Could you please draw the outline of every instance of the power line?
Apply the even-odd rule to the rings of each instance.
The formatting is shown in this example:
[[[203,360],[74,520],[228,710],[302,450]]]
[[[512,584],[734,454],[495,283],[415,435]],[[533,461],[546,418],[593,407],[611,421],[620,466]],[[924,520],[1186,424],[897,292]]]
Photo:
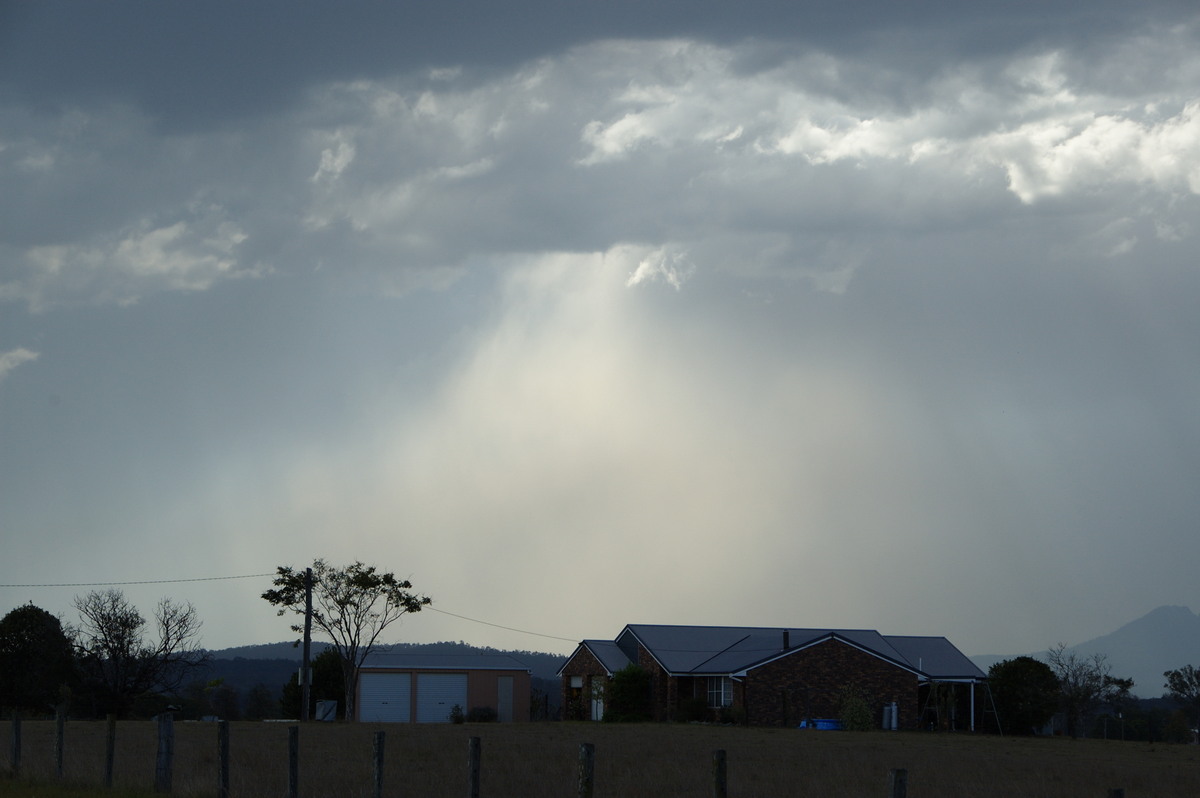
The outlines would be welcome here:
[[[271,577],[277,574],[271,573],[176,579],[117,581],[89,583],[45,583],[23,584],[0,584],[0,588],[44,588],[67,587],[101,587],[202,582]],[[578,643],[576,639],[529,631],[482,620],[428,606],[423,609],[430,610],[471,622],[518,633],[573,643]]]
[[[432,610],[447,615],[477,623],[514,632],[574,643],[580,642],[575,639],[524,630],[489,622],[442,610],[432,606],[427,606],[423,610]]]
[[[255,574],[194,578],[150,580],[124,581],[89,583],[56,583],[34,584],[0,584],[0,588],[32,588],[55,587],[94,587],[181,583],[228,580],[269,577],[275,576],[274,572]]]

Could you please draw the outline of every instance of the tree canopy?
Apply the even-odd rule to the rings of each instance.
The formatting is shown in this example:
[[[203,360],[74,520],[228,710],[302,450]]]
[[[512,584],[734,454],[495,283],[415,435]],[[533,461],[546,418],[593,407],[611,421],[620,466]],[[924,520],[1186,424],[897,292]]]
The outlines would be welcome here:
[[[359,560],[344,567],[333,566],[319,558],[312,564],[312,624],[331,638],[341,660],[344,677],[346,719],[356,718],[354,700],[361,665],[387,627],[408,613],[417,612],[432,603],[429,597],[413,593],[410,581],[397,579],[392,572],[379,572],[375,566],[367,566]],[[306,570],[279,566],[273,582],[274,588],[264,592],[261,597],[277,608],[280,616],[290,613],[303,619],[306,612]],[[304,629],[302,621],[290,627],[299,634]]]
[[[993,664],[988,671],[989,684],[1002,730],[1006,734],[1030,735],[1035,733],[1052,718],[1059,704],[1059,687],[1058,680],[1050,666],[1032,657],[1022,656]]]
[[[1166,680],[1165,686],[1173,699],[1182,704],[1192,723],[1200,726],[1200,670],[1190,664],[1178,669],[1164,672],[1164,676]]]
[[[30,603],[12,610],[0,620],[0,707],[38,713],[49,713],[60,702],[65,688],[69,689],[74,680],[74,654],[71,642],[59,619],[47,611]]]

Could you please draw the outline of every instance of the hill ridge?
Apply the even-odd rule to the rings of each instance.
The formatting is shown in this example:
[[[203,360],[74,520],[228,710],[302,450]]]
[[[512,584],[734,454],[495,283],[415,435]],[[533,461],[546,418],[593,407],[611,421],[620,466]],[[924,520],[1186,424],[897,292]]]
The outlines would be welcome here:
[[[1084,657],[1102,653],[1107,659],[1113,675],[1134,680],[1133,694],[1143,698],[1158,698],[1165,692],[1163,672],[1190,664],[1200,666],[1200,615],[1182,605],[1162,605],[1120,626],[1114,631],[1068,647],[1068,651]],[[993,664],[1022,654],[1007,655],[977,655],[969,658],[985,671]],[[1023,653],[1044,661],[1048,650]]]

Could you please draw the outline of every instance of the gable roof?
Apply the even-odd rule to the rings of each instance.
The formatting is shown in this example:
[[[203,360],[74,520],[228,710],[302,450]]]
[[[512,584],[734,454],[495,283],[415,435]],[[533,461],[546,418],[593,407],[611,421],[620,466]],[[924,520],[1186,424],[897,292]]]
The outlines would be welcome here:
[[[559,668],[558,672],[560,676],[567,665],[581,650],[587,649],[600,663],[610,676],[629,665],[636,660],[636,651],[632,661],[615,641],[597,640],[584,640]]]
[[[741,673],[787,655],[799,649],[836,639],[887,661],[924,679],[983,679],[984,673],[943,637],[885,636],[873,630],[657,625],[631,624],[625,627],[614,642],[584,641],[599,660],[598,648],[605,645],[617,648],[622,658],[618,667],[604,666],[611,672],[637,660],[639,644],[671,675],[717,675]],[[618,656],[608,648],[607,653],[617,662]]]

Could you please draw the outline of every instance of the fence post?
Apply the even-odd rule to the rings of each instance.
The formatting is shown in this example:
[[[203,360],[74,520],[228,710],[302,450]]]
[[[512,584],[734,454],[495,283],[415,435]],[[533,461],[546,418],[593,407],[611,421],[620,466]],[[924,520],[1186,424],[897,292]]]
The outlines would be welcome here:
[[[106,717],[106,734],[105,757],[104,784],[106,789],[111,789],[113,783],[115,754],[116,722],[116,718],[115,714],[108,714]]]
[[[60,705],[56,710],[56,732],[54,752],[55,758],[55,770],[57,778],[62,779],[64,772],[65,719],[65,709]]]
[[[289,733],[288,746],[288,798],[299,798],[299,726],[291,726],[287,728]]]
[[[468,787],[467,792],[468,798],[479,798],[480,792],[480,781],[481,739],[477,737],[470,737],[468,741]]]
[[[173,712],[162,712],[158,717],[158,742],[154,788],[154,792],[171,792],[172,788],[174,742],[173,721]]]
[[[219,720],[217,726],[217,759],[218,763],[217,784],[217,798],[229,798],[230,788],[230,762],[229,739],[229,720]]]
[[[712,774],[713,772],[713,798],[727,798],[727,761],[726,752],[723,748],[713,751]]]
[[[385,731],[378,731],[374,733],[373,746],[374,770],[374,794],[375,798],[382,798],[383,794],[383,779],[384,757]]]
[[[893,769],[889,771],[889,798],[906,798],[907,792],[907,769]]]
[[[578,794],[579,798],[592,798],[594,789],[594,745],[590,743],[581,743],[579,757],[579,775]]]
[[[21,756],[21,720],[18,711],[13,710],[11,717],[11,730],[10,763],[12,772],[14,777],[18,777],[20,772]]]

